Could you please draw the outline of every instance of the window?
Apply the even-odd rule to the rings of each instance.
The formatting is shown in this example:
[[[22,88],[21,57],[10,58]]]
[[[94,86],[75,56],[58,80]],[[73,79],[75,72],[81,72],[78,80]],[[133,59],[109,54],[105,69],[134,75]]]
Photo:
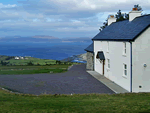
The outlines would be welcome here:
[[[108,63],[108,68],[110,68],[110,59],[107,59]]]
[[[124,72],[123,72],[126,77],[127,75],[127,65],[125,64],[123,64]]]
[[[107,42],[107,52],[109,52],[109,42]]]
[[[123,45],[124,46],[123,49],[124,47],[123,53],[126,54],[126,42],[124,42]]]

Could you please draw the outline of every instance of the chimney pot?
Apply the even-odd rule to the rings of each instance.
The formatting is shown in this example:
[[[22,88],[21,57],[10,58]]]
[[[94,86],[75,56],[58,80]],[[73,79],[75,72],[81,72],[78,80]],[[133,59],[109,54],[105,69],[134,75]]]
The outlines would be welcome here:
[[[133,11],[137,11],[137,8],[133,8]]]

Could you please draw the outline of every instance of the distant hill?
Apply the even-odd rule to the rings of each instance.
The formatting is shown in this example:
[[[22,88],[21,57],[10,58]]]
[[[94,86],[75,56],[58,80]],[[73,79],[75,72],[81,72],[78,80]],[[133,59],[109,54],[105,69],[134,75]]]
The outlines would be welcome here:
[[[65,62],[81,62],[79,61],[83,62],[81,61],[86,62],[87,60],[87,56],[86,58],[87,53],[83,53],[85,54],[74,55],[71,57],[66,58],[60,61]]]
[[[36,35],[34,36],[26,37],[16,36],[12,36],[0,37],[0,42],[92,42],[91,38],[87,37],[75,37],[61,38],[51,36],[43,35]]]
[[[72,42],[91,42],[91,39],[93,38],[87,37],[70,37],[66,38],[63,38],[62,41],[65,42],[69,41]]]
[[[41,35],[37,35],[32,37],[32,38],[36,38],[49,39],[59,39],[59,38],[51,36]]]

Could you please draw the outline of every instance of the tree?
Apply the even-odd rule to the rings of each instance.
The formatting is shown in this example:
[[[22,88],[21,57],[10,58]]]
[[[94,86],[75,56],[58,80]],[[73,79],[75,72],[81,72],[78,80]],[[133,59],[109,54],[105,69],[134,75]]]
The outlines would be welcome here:
[[[11,62],[5,62],[1,61],[1,65],[4,66],[5,66]]]
[[[137,8],[138,11],[143,11],[141,7],[141,5],[140,7],[138,3],[137,5],[134,5],[134,8]]]
[[[117,17],[116,22],[124,20],[129,19],[129,14],[124,13],[126,14],[122,14],[120,8],[119,10],[115,16],[116,19]]]
[[[56,60],[56,65],[58,62],[58,60]]]
[[[9,60],[15,58],[13,56],[9,56],[4,60]]]
[[[35,65],[30,61],[30,62],[26,64],[28,65]]]
[[[65,66],[67,63],[68,62],[64,62]]]
[[[125,14],[122,14],[120,8],[119,10],[115,16],[116,19],[117,17],[116,22],[124,20],[129,20],[129,14],[123,13]],[[103,23],[103,27],[102,25],[99,30],[102,31],[107,25],[108,27],[108,20],[107,18],[106,22]],[[134,8],[137,8],[138,11],[143,11],[141,7],[141,5],[140,7],[138,3],[137,5],[134,5]],[[145,15],[147,14],[143,14],[141,15]]]
[[[129,20],[129,14],[126,14],[125,12],[125,19]]]
[[[60,59],[58,62],[59,66],[61,63]]]
[[[108,24],[108,20],[106,18],[106,22],[103,23],[103,27],[102,25],[99,30],[102,31]]]
[[[45,61],[46,65],[48,65],[47,62],[46,63]]]

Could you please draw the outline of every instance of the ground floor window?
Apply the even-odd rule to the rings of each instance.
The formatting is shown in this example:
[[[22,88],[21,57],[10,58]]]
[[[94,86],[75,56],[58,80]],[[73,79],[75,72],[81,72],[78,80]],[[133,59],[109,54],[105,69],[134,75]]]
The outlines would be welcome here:
[[[123,71],[125,72],[123,72],[126,77],[127,75],[127,65],[125,64],[123,64]]]
[[[108,64],[108,68],[110,68],[110,59],[107,59]]]

